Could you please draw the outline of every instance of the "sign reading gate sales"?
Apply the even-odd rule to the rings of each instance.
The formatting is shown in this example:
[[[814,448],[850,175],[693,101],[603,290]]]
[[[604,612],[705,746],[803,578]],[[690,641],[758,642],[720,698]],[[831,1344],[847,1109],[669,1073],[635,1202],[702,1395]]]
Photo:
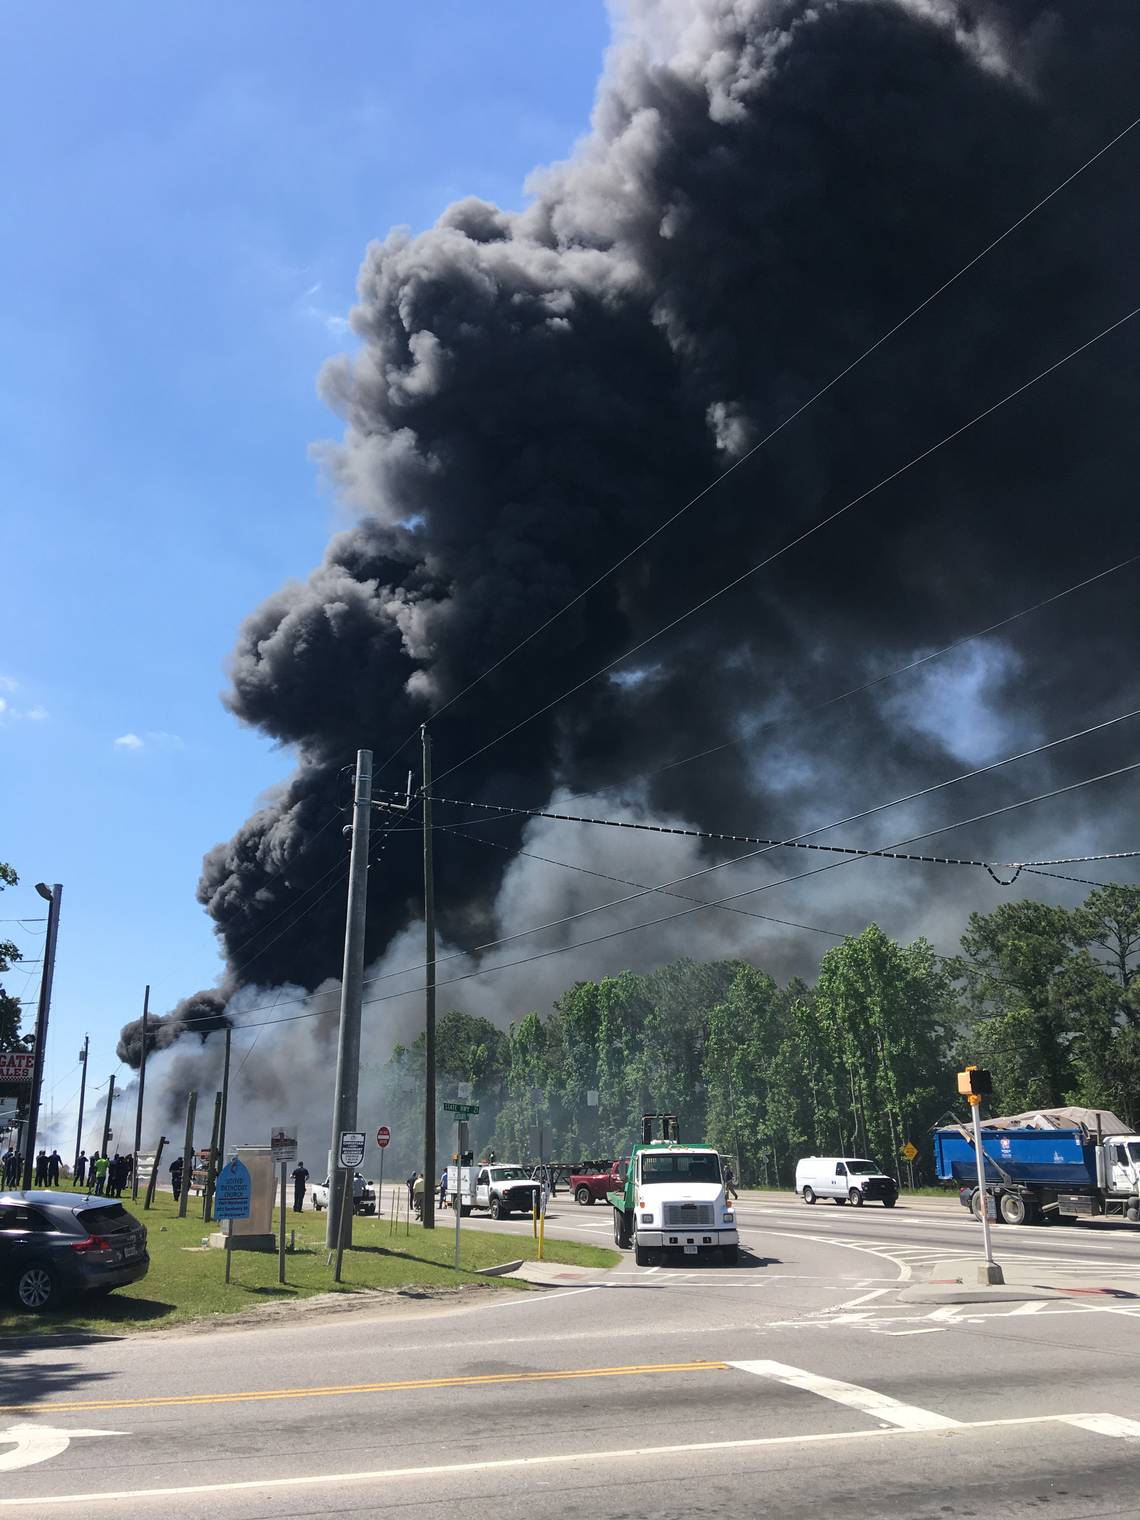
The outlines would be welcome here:
[[[33,1051],[0,1051],[0,1082],[21,1082],[30,1081],[33,1075],[35,1057]]]

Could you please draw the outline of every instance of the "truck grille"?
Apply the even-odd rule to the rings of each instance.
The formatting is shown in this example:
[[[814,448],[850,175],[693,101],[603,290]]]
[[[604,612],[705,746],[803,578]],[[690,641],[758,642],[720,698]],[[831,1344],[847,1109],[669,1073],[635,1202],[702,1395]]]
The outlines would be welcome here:
[[[714,1209],[712,1203],[665,1203],[664,1208],[664,1227],[669,1228],[679,1228],[683,1229],[708,1227],[714,1225]]]

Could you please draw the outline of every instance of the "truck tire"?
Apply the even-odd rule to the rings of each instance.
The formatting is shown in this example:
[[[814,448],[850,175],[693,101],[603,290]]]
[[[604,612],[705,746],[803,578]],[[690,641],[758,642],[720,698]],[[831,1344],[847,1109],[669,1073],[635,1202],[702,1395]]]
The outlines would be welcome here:
[[[577,1190],[575,1195],[577,1204],[581,1206],[592,1205],[595,1200],[588,1186],[582,1185]]]
[[[810,1186],[804,1186],[802,1193],[802,1197],[805,1204],[814,1205],[817,1200],[817,1196],[814,1191]]]
[[[492,1218],[497,1220],[506,1216],[509,1211],[505,1210],[499,1197],[496,1196],[492,1198],[490,1205],[490,1214]]]
[[[621,1249],[628,1249],[630,1245],[630,1225],[624,1211],[615,1208],[613,1212],[614,1218],[614,1243]]]
[[[885,1208],[893,1208],[897,1200],[896,1198],[890,1197],[885,1197],[882,1201]]]
[[[851,1205],[855,1207],[862,1207],[864,1200],[862,1192],[856,1188],[851,1188],[848,1195],[848,1200]]]
[[[1030,1211],[1025,1199],[1020,1195],[1006,1192],[1001,1195],[999,1202],[999,1211],[1002,1221],[1009,1225],[1025,1225],[1029,1219]]]
[[[319,1212],[323,1210],[323,1205],[320,1201],[313,1199],[313,1207],[315,1211]]]
[[[738,1245],[729,1245],[721,1248],[723,1265],[732,1267],[738,1265],[739,1253],[739,1249]]]

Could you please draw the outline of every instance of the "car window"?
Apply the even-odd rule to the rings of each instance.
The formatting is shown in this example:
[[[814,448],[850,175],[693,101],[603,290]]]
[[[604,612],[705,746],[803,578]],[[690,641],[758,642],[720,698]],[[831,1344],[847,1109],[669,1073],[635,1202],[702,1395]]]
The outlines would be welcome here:
[[[490,1180],[489,1173],[485,1170],[483,1170],[478,1173],[477,1185],[482,1186],[489,1185]]]
[[[75,1215],[79,1223],[89,1234],[110,1234],[130,1228],[137,1223],[122,1205],[111,1204],[106,1206],[81,1210]]]
[[[836,1176],[846,1176],[846,1166],[842,1161],[836,1164],[835,1173]]]
[[[0,1231],[9,1231],[14,1232],[51,1230],[53,1226],[37,1210],[23,1204],[0,1206]]]

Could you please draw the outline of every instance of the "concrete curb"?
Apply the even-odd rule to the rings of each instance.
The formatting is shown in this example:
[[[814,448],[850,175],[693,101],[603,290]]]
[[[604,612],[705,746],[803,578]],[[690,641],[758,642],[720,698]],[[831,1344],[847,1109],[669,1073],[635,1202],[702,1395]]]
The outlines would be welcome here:
[[[523,1264],[523,1258],[477,1270],[479,1275],[494,1276],[501,1276],[514,1275]]]

